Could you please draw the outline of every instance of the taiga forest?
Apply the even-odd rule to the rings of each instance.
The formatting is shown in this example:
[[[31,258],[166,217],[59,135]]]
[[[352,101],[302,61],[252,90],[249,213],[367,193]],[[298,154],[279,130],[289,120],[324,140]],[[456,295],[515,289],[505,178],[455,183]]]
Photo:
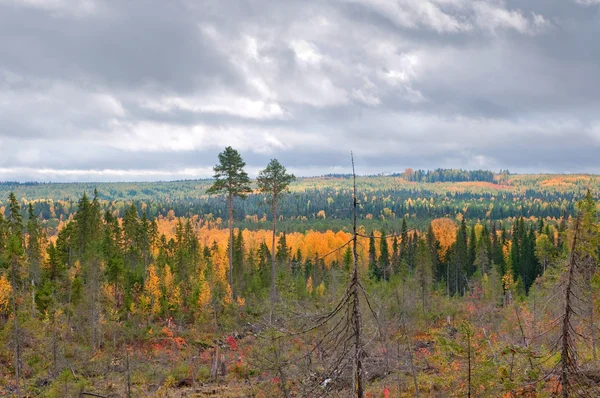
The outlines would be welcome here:
[[[598,258],[600,239],[597,198],[600,177],[592,175],[532,175],[443,169],[368,176],[343,175],[297,178],[275,159],[251,181],[240,153],[229,146],[220,155],[213,179],[142,183],[1,183],[0,225],[0,384],[5,395],[62,397],[71,396],[221,396],[225,397],[364,396],[594,396],[600,389],[598,367],[599,283]]]
[[[0,0],[0,398],[599,398],[600,389],[600,0]]]

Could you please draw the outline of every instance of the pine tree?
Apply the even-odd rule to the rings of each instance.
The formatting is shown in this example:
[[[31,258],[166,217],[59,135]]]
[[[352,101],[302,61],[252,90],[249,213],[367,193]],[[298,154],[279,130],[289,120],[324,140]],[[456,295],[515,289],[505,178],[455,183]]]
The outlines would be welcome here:
[[[270,196],[272,208],[272,241],[271,250],[272,254],[271,271],[271,297],[273,300],[277,296],[276,281],[276,246],[275,246],[277,214],[277,207],[279,196],[288,189],[289,184],[295,180],[294,174],[288,174],[285,167],[279,163],[278,159],[272,159],[264,170],[260,171],[257,181],[259,189],[264,193]]]
[[[227,195],[228,215],[229,241],[229,283],[233,298],[236,299],[233,276],[233,201],[235,197],[245,199],[247,194],[251,192],[249,177],[243,169],[246,165],[239,153],[228,145],[218,156],[220,163],[213,167],[215,180],[213,184],[207,191],[208,194],[223,194]]]

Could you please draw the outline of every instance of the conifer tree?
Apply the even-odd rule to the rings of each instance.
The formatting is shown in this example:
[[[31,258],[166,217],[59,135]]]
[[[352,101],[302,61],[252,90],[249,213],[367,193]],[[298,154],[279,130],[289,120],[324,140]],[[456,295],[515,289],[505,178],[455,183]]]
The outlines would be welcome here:
[[[119,293],[122,289],[124,281],[124,261],[120,247],[121,235],[121,229],[118,221],[110,212],[106,211],[104,217],[105,228],[104,232],[103,249],[104,260],[105,266],[104,271],[107,282],[113,286],[115,305],[119,308]]]
[[[8,235],[7,226],[6,220],[5,220],[3,212],[0,212],[0,257],[1,259],[4,249],[5,249]]]
[[[466,274],[469,279],[473,275],[475,271],[474,264],[476,258],[477,250],[477,238],[475,228],[473,225],[470,232],[470,236],[468,242],[468,258],[466,266]]]
[[[398,274],[400,260],[399,255],[399,245],[398,240],[396,234],[393,238],[392,245],[392,252],[390,261],[391,263],[391,269],[394,274]]]
[[[461,222],[454,247],[454,265],[453,274],[451,277],[453,284],[453,289],[452,293],[457,294],[463,294],[465,283],[464,279],[467,271],[468,263],[467,229],[464,217]]]
[[[43,257],[42,252],[42,247],[44,238],[42,230],[37,217],[34,212],[32,203],[29,203],[28,208],[27,233],[27,238],[26,253],[29,267],[28,272],[28,277],[32,290],[32,295],[35,295],[35,286],[39,285],[41,274],[41,266]]]
[[[8,268],[12,293],[13,333],[13,347],[14,351],[13,366],[15,370],[16,391],[19,398],[20,396],[22,367],[21,338],[21,334],[19,320],[19,305],[20,287],[23,274],[23,259],[24,255],[23,242],[23,232],[22,217],[20,211],[20,205],[12,191],[9,196],[9,206],[7,219],[8,233],[8,237],[5,249],[2,258],[2,262],[5,268]]]
[[[369,262],[368,264],[369,276],[375,280],[379,280],[379,275],[377,261],[374,232],[373,230],[369,236],[369,259],[368,257]]]
[[[429,250],[426,241],[419,239],[417,243],[416,256],[417,261],[416,262],[415,274],[418,285],[421,291],[421,302],[422,312],[425,312],[426,306],[426,301],[432,286],[432,279],[433,275],[432,273],[433,267],[432,258]]]
[[[401,226],[401,234],[399,254],[399,262],[403,261],[408,262],[408,250],[409,244],[408,240],[409,240],[407,223],[406,222],[406,218],[403,218]]]
[[[382,228],[381,232],[380,243],[380,252],[378,264],[378,272],[381,278],[388,281],[390,274],[390,259],[388,245],[387,237],[385,232]]]
[[[281,232],[277,245],[276,259],[279,264],[283,265],[288,263],[290,259],[290,249],[287,244],[287,240],[285,232]]]
[[[251,192],[249,177],[243,169],[246,165],[238,151],[229,146],[225,150],[218,155],[219,163],[213,167],[215,181],[207,191],[208,194],[225,194],[227,198],[228,214],[229,242],[229,283],[234,300],[236,296],[234,285],[233,274],[233,201],[235,197],[245,199],[247,194]]]
[[[432,226],[430,222],[426,236],[426,244],[431,258],[432,266],[433,278],[439,281],[443,279],[444,274],[444,270],[442,264],[439,253],[440,251],[440,244],[436,237]]]
[[[273,300],[277,294],[276,285],[276,249],[275,245],[277,214],[277,207],[279,196],[284,192],[288,190],[289,184],[295,180],[294,174],[288,174],[285,167],[279,163],[278,159],[272,159],[264,170],[260,171],[257,181],[259,189],[264,193],[270,196],[272,211],[272,239],[271,252],[272,256],[271,267],[271,296]]]
[[[347,246],[345,251],[344,252],[342,263],[345,272],[349,272],[351,268],[353,262],[353,258],[351,246]]]

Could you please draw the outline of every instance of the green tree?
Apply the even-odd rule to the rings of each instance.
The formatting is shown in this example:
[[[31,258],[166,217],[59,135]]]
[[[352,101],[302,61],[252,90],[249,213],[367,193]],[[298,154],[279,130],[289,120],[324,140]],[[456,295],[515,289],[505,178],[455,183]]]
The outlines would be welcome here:
[[[378,263],[379,272],[384,280],[388,280],[390,275],[390,260],[388,243],[386,234],[384,230],[382,230],[380,240],[380,254]]]
[[[369,276],[375,280],[379,280],[380,276],[377,261],[374,232],[369,235],[369,262],[368,264]]]
[[[265,194],[270,196],[272,211],[272,220],[271,271],[271,295],[273,299],[277,296],[276,283],[276,263],[275,259],[276,253],[275,241],[276,235],[277,209],[278,197],[284,192],[288,190],[289,184],[295,180],[294,174],[288,174],[286,168],[276,159],[272,159],[266,168],[260,171],[257,180],[258,188]]]
[[[282,232],[278,241],[277,246],[276,260],[277,260],[279,264],[287,264],[290,259],[290,249],[287,244],[287,240],[285,232]]]
[[[391,260],[391,267],[394,274],[398,274],[400,260],[399,255],[399,245],[397,237],[397,235],[394,235],[392,243],[392,252],[390,262]]]
[[[104,216],[105,226],[103,245],[103,250],[105,265],[104,271],[107,282],[113,285],[115,304],[119,308],[119,291],[124,281],[124,262],[119,243],[121,239],[121,229],[117,220],[110,212],[106,211]]]
[[[41,275],[41,265],[43,260],[42,245],[44,238],[41,227],[37,217],[34,212],[33,205],[29,202],[28,209],[27,232],[26,253],[29,266],[28,273],[28,277],[32,290],[32,296],[35,296],[35,287],[39,284]]]
[[[22,268],[23,264],[24,251],[23,246],[23,232],[22,217],[20,211],[20,205],[12,191],[9,196],[9,206],[7,219],[8,231],[9,235],[2,258],[3,266],[9,269],[10,279],[13,291],[12,297],[13,321],[13,333],[14,363],[17,396],[20,396],[22,356],[21,349],[21,335],[19,321],[19,288],[23,272]]]
[[[475,225],[471,229],[468,244],[468,257],[466,275],[470,278],[473,274],[475,270],[474,263],[476,259],[477,251],[477,238],[475,229]]]
[[[425,313],[426,301],[432,286],[433,276],[433,264],[431,255],[425,241],[420,238],[417,243],[416,256],[416,263],[415,274],[416,280],[421,291],[421,300],[422,312]]]
[[[236,298],[233,277],[233,201],[236,196],[244,200],[251,191],[250,182],[248,175],[243,169],[246,165],[238,151],[229,146],[225,150],[218,155],[219,163],[213,167],[215,181],[207,191],[208,194],[225,194],[227,198],[228,214],[229,242],[229,281],[233,298]]]
[[[466,285],[464,280],[467,270],[469,258],[468,257],[467,234],[467,229],[465,220],[463,219],[458,232],[454,250],[454,261],[453,274],[450,278],[454,280],[454,285],[453,294],[462,294]]]

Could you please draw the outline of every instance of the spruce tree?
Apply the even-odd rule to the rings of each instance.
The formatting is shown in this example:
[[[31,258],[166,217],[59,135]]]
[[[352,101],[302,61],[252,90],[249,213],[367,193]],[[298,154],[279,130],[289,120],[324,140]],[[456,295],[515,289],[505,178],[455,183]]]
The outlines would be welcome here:
[[[26,251],[28,266],[28,279],[32,289],[32,294],[35,294],[35,287],[39,284],[41,275],[41,267],[43,259],[42,246],[44,238],[41,226],[36,215],[35,215],[32,203],[29,203],[28,207],[27,234]]]
[[[397,274],[399,269],[400,262],[399,251],[399,245],[398,241],[397,236],[393,236],[392,246],[391,263],[391,267],[393,274]]]
[[[471,229],[468,244],[468,258],[466,268],[466,274],[469,279],[473,275],[475,271],[474,263],[476,258],[477,250],[477,238],[475,229],[475,225]]]
[[[436,238],[433,229],[432,225],[430,224],[426,235],[426,239],[427,247],[429,251],[431,259],[432,265],[432,270],[434,278],[438,281],[442,280],[444,277],[444,270],[442,262],[439,255],[440,245],[439,241]]]
[[[385,280],[388,280],[390,275],[390,259],[388,245],[387,237],[383,228],[381,232],[380,243],[380,254],[378,264],[378,270],[379,276]]]
[[[465,277],[467,272],[468,262],[467,230],[466,223],[463,217],[454,246],[454,260],[453,275],[451,275],[451,285],[453,288],[451,290],[453,294],[463,294],[465,285]]]
[[[379,280],[379,274],[377,261],[374,232],[371,232],[369,236],[369,256],[368,260],[369,260],[368,266],[369,276],[375,280]]]
[[[399,254],[399,262],[403,261],[408,262],[408,246],[409,248],[408,240],[409,240],[407,223],[406,222],[406,218],[403,218],[401,228],[401,236]]]

